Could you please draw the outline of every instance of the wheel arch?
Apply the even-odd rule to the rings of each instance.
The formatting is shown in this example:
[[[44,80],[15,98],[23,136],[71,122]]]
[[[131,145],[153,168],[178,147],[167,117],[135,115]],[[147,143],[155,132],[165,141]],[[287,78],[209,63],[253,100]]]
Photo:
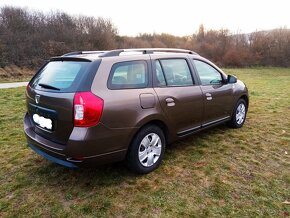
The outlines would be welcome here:
[[[131,146],[134,139],[139,132],[145,127],[150,125],[154,125],[157,126],[163,131],[165,139],[165,144],[171,143],[172,141],[171,137],[170,136],[170,131],[168,127],[165,122],[159,119],[156,119],[143,123],[142,124],[138,129],[133,135],[131,138],[128,148],[127,152],[127,154]]]
[[[143,128],[146,126],[153,125],[157,126],[163,131],[165,138],[167,144],[168,142],[169,136],[170,136],[169,132],[170,132],[168,127],[163,121],[159,120],[155,119],[157,120],[153,120],[146,123],[140,128],[138,132]]]
[[[245,100],[247,104],[247,109],[249,106],[249,97],[248,96],[244,94],[245,95],[239,96],[241,97],[237,100],[241,99]]]
[[[236,104],[237,104],[240,99],[242,99],[246,102],[247,106],[247,110],[248,110],[249,104],[249,97],[245,94],[240,95],[238,98],[238,95],[234,101],[234,103],[231,113],[230,117],[231,116],[232,117],[235,111]]]

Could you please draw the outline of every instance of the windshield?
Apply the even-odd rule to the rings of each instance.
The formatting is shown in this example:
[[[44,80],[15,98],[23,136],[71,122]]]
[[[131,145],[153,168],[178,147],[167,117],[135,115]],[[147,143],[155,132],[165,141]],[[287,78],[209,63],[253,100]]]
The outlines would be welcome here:
[[[31,87],[38,89],[43,89],[57,91],[74,91],[79,83],[81,78],[90,62],[62,61],[51,61],[36,75],[31,83]]]

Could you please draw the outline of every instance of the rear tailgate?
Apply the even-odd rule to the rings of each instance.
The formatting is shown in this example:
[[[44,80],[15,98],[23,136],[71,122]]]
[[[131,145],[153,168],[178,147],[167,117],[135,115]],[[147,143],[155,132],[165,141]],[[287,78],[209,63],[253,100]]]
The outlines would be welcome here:
[[[59,59],[54,59],[46,64],[32,79],[28,85],[26,94],[27,96],[27,106],[28,116],[33,126],[35,133],[47,139],[57,143],[65,145],[67,142],[74,127],[74,123],[73,116],[74,116],[73,103],[75,93],[79,91],[89,91],[91,87],[91,82],[98,68],[99,64],[98,62],[91,62],[90,60],[73,58],[57,58]]]
[[[29,117],[36,133],[41,136],[57,143],[66,144],[67,140],[68,140],[73,128],[73,103],[74,93],[56,93],[40,91],[38,90],[28,89],[27,94],[27,106]],[[44,121],[44,124],[39,119],[46,120],[47,126]],[[37,104],[35,98],[38,98]],[[51,121],[51,126],[49,125]]]

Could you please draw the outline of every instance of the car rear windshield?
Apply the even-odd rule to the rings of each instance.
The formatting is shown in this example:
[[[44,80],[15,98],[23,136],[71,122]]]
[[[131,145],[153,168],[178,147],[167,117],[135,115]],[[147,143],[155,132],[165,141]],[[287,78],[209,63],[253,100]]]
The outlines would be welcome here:
[[[48,91],[71,92],[75,92],[81,80],[84,73],[87,69],[90,62],[80,61],[51,61],[42,68],[33,79],[30,84],[32,88]]]

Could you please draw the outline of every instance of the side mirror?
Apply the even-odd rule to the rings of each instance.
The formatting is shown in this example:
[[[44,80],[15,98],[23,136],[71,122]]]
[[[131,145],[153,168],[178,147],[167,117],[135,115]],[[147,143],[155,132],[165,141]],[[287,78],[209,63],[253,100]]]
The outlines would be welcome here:
[[[227,83],[230,84],[236,83],[237,81],[237,77],[233,75],[228,75],[227,79]]]

